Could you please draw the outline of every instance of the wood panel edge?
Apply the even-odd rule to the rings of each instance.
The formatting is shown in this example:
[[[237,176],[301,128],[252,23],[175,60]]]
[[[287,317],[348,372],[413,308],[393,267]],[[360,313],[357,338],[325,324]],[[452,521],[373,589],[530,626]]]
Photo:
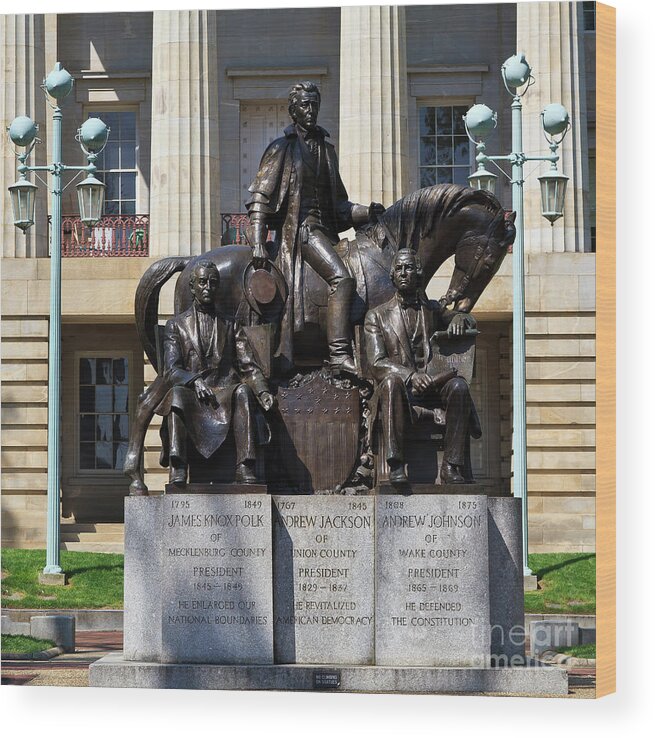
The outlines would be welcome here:
[[[616,14],[615,7],[596,3],[597,152],[597,171],[603,172],[603,178],[597,178],[597,276],[596,280],[597,320],[597,481],[596,515],[597,585],[597,698],[616,692]]]

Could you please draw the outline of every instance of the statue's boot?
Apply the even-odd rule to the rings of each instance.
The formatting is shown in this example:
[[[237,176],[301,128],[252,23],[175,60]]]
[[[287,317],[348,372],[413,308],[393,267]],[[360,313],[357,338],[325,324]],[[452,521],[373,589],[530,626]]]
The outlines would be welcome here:
[[[460,467],[443,460],[440,471],[441,480],[443,484],[462,484],[466,482],[466,480],[460,472]]]
[[[243,462],[237,465],[236,469],[235,482],[242,484],[255,484],[257,481],[255,470],[255,461],[253,460],[247,462]]]
[[[353,375],[357,377],[357,371],[352,352],[352,334],[350,322],[350,314],[352,298],[355,290],[355,279],[348,277],[341,280],[328,296],[327,313],[327,333],[329,353],[329,366],[333,376]]]

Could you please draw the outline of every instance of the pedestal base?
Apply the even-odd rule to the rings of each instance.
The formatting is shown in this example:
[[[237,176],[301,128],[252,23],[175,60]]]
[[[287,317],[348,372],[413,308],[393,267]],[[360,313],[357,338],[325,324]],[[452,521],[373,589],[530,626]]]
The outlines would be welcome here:
[[[263,665],[235,666],[196,664],[161,664],[123,660],[122,653],[113,653],[90,665],[89,686],[164,689],[319,691],[373,693],[436,694],[506,694],[536,696],[565,696],[568,692],[568,678],[563,668],[533,665],[501,668],[452,667],[396,667],[362,666]]]
[[[252,494],[268,494],[268,485],[264,484],[242,484],[235,482],[231,483],[199,483],[169,484],[165,485],[165,494],[241,494],[245,495]]]
[[[469,484],[438,484],[416,483],[408,482],[407,484],[399,486],[392,485],[388,480],[383,480],[375,487],[375,493],[381,495],[481,495],[497,497],[511,497],[509,491],[504,491],[497,486],[477,483]]]
[[[536,575],[532,574],[533,575],[524,575],[523,579],[524,581],[524,591],[536,591],[538,588],[538,580]]]
[[[65,572],[57,573],[48,573],[40,572],[38,578],[40,584],[52,586],[63,586],[67,584],[67,576]]]

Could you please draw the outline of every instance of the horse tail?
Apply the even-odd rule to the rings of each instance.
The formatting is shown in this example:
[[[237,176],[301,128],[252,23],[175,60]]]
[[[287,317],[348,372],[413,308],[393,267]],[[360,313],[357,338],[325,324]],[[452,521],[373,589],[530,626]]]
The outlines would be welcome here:
[[[174,274],[183,270],[192,257],[169,257],[160,260],[151,265],[142,277],[137,287],[135,298],[135,316],[137,332],[145,352],[155,369],[159,370],[159,358],[157,348],[158,305],[160,292],[163,286]]]

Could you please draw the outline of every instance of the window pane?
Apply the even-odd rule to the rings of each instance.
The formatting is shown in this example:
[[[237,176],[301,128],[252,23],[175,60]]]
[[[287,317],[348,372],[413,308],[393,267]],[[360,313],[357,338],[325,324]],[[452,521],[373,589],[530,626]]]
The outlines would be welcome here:
[[[122,358],[120,359],[113,359],[113,379],[114,383],[119,385],[123,384],[127,384],[128,376],[127,359]]]
[[[108,358],[100,358],[96,360],[96,372],[97,370],[96,384],[112,384],[112,360]]]
[[[81,386],[79,390],[79,408],[81,413],[94,412],[95,408],[95,390],[94,386],[88,387]]]
[[[469,167],[454,167],[452,171],[453,171],[453,182],[460,185],[470,187],[468,177],[470,173]]]
[[[454,140],[454,163],[457,165],[470,165],[469,147],[469,141],[467,137],[457,136]]]
[[[445,184],[452,183],[452,168],[443,168],[441,167],[437,169],[437,184]]]
[[[95,444],[95,454],[96,468],[101,469],[113,469],[113,446],[111,442],[100,442]]]
[[[420,165],[432,165],[436,164],[436,154],[435,139],[423,137],[420,142]]]
[[[96,423],[96,441],[111,441],[113,437],[113,416],[109,415],[98,415]]]
[[[119,179],[120,175],[116,174],[104,173],[104,182],[106,186],[105,196],[107,200],[112,200],[119,199]]]
[[[95,359],[83,358],[79,362],[79,382],[84,385],[95,384]]]
[[[437,134],[452,134],[452,107],[438,107],[436,110],[437,130]]]
[[[95,443],[80,443],[80,469],[95,469]]]
[[[135,193],[136,173],[125,173],[121,175],[121,200],[130,200],[135,198]]]
[[[109,140],[103,153],[104,155],[104,160],[102,166],[103,169],[120,169],[119,152],[119,142]]]
[[[435,173],[435,168],[421,168],[420,173],[420,187],[428,187],[436,184]]]
[[[119,415],[114,415],[113,437],[114,441],[128,441],[128,415],[124,414]]]
[[[100,117],[111,130],[110,136],[118,136],[119,126],[119,114],[115,112],[106,111],[102,111],[102,112],[94,114],[93,113],[94,117]]]
[[[121,150],[121,163],[120,165],[121,169],[136,169],[136,150],[133,142],[122,143]]]
[[[121,210],[123,215],[135,215],[136,211],[136,204],[135,200],[129,200],[121,202]]]
[[[126,111],[121,113],[120,126],[120,130],[121,140],[126,141],[126,140],[135,141],[136,137],[136,113],[134,112]]]
[[[124,467],[125,460],[127,453],[127,449],[128,445],[125,441],[120,443],[113,443],[114,451],[114,468],[120,470]]]
[[[128,412],[128,386],[116,386],[114,389],[114,411],[121,412]]]
[[[93,442],[95,439],[95,415],[80,415],[80,442]]]
[[[437,163],[441,165],[452,165],[453,159],[452,143],[453,139],[449,136],[437,136]]]
[[[96,386],[95,390],[96,392],[96,412],[112,412],[112,386]]]
[[[420,129],[420,136],[429,135],[435,135],[435,117],[434,108],[430,107],[422,107],[419,109]]]
[[[104,206],[104,215],[115,215],[119,214],[119,202],[114,200],[106,200]]]
[[[468,108],[465,106],[455,106],[453,109],[453,131],[455,135],[466,135],[466,130],[464,122],[464,116],[466,115]]]

